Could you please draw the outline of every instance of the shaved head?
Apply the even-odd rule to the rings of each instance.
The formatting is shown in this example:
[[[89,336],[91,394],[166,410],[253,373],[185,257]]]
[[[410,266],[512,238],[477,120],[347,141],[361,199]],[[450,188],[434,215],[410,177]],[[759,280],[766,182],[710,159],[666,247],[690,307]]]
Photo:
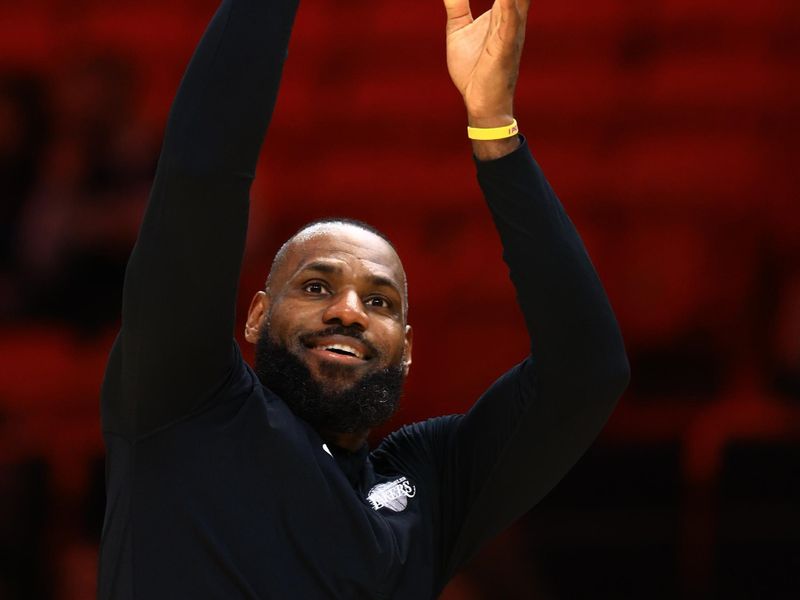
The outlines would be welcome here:
[[[309,222],[296,231],[280,248],[273,259],[265,285],[265,291],[269,296],[275,291],[273,284],[285,274],[285,270],[299,259],[302,260],[303,246],[306,242],[324,235],[331,235],[336,236],[337,232],[365,234],[380,239],[388,248],[396,261],[398,271],[397,275],[402,284],[403,306],[403,316],[407,320],[408,312],[408,288],[406,275],[400,258],[394,245],[386,234],[369,224],[359,220],[342,217],[330,217]]]

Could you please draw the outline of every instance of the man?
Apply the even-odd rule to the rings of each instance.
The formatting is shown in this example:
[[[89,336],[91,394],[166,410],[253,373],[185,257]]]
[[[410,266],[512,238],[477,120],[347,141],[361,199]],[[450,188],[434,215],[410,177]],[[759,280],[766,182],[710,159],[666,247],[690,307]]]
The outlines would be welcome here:
[[[100,568],[100,597],[121,599],[230,598],[433,598],[483,543],[533,506],[563,475],[597,435],[628,380],[628,365],[614,316],[578,236],[512,123],[514,90],[525,27],[528,0],[497,0],[490,11],[473,20],[467,0],[446,0],[448,67],[464,99],[469,127],[474,144],[478,176],[502,240],[505,255],[531,337],[532,355],[493,384],[467,414],[443,417],[401,428],[370,453],[365,443],[368,430],[391,416],[412,357],[412,331],[408,324],[405,274],[391,243],[368,225],[339,220],[312,224],[290,239],[276,256],[264,291],[255,294],[244,336],[257,346],[254,370],[244,363],[231,337],[239,267],[245,239],[249,185],[274,103],[296,5],[296,0],[224,0],[204,36],[182,82],[170,116],[150,203],[125,278],[122,327],[110,358],[103,390],[103,428],[108,451],[107,508]]]

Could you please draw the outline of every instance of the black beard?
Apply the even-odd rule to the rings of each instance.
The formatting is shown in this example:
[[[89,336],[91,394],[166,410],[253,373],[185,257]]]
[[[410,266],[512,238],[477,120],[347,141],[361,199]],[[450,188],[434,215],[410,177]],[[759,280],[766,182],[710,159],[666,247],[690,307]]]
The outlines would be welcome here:
[[[272,340],[268,329],[264,327],[256,344],[254,369],[261,382],[280,397],[296,415],[307,422],[318,431],[337,433],[353,433],[376,427],[387,421],[397,411],[405,377],[405,371],[402,365],[392,366],[367,374],[343,390],[332,390],[314,378],[306,364],[283,344]],[[342,327],[340,332],[337,328],[328,329],[329,334],[337,333],[349,335],[347,328]],[[339,365],[323,365],[324,370],[334,374]]]

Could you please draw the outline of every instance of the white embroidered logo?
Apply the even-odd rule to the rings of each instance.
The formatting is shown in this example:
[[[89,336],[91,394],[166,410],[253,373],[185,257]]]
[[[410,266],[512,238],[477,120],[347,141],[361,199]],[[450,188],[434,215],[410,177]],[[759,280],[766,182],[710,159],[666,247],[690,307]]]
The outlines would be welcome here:
[[[395,512],[403,511],[407,506],[409,498],[413,498],[416,493],[416,487],[405,477],[401,477],[393,481],[379,484],[370,489],[367,497],[373,509],[377,511],[382,508],[387,508]]]

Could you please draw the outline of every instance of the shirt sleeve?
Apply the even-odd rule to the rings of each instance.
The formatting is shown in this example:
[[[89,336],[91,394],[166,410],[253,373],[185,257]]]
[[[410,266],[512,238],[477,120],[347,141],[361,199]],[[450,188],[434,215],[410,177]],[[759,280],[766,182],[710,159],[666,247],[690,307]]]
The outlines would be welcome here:
[[[440,465],[440,525],[442,585],[487,541],[535,505],[558,482],[590,445],[605,423],[629,379],[629,367],[618,325],[602,286],[576,230],[522,139],[521,148],[497,160],[477,163],[478,178],[503,245],[504,255],[531,340],[530,356],[498,379],[465,415],[447,421],[448,427],[437,426],[435,440],[428,440]]]
[[[249,194],[260,147],[273,110],[298,0],[223,0],[196,49],[179,88],[169,116],[162,149],[146,213],[127,268],[123,289],[122,326],[110,357],[103,388],[103,429],[129,437],[142,436],[187,414],[213,399],[240,358],[232,338],[238,281],[247,227]]]

